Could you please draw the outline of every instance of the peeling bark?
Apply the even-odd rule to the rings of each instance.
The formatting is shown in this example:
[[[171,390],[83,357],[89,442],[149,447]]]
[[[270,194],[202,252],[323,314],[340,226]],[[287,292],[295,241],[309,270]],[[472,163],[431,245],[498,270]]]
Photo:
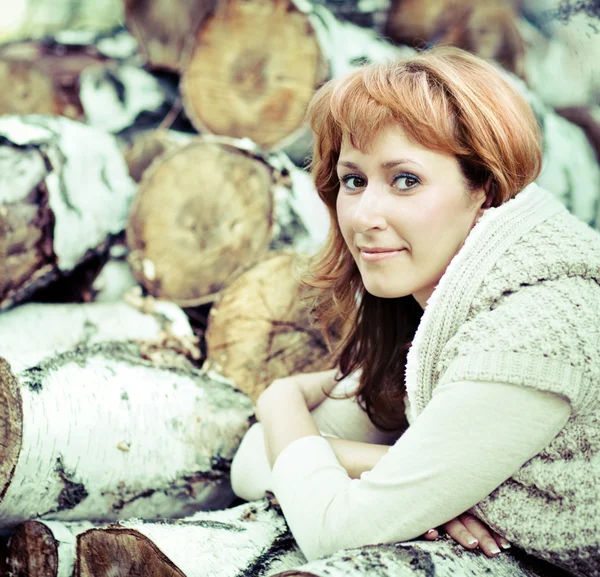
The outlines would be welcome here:
[[[45,358],[76,347],[107,341],[139,340],[148,343],[153,341],[162,343],[167,335],[183,340],[193,338],[193,333],[186,316],[175,304],[156,300],[147,310],[138,310],[143,304],[137,303],[137,307],[127,303],[49,304],[29,303],[0,314],[0,355],[10,363],[12,372],[16,373],[35,365]]]
[[[223,378],[198,371],[180,355],[164,351],[160,361],[143,360],[144,351],[141,345],[109,342],[85,346],[47,358],[31,368],[14,375],[6,361],[0,360],[0,387],[5,428],[0,485],[5,491],[0,506],[0,522],[7,528],[29,519],[113,521],[130,516],[140,516],[147,519],[184,516],[199,510],[227,506],[233,499],[229,478],[229,466],[241,439],[250,424],[253,408],[246,396],[238,392]]]
[[[129,260],[138,281],[153,295],[172,300],[182,306],[194,306],[213,301],[216,293],[260,259],[268,250],[291,246],[300,251],[311,251],[320,246],[327,234],[329,217],[324,205],[320,202],[309,176],[295,167],[282,155],[268,155],[249,142],[208,136],[202,137],[157,159],[145,174],[134,201],[127,230],[127,242],[131,250]]]
[[[11,116],[0,118],[0,205],[0,266],[4,267],[0,288],[0,309],[14,305],[95,254],[105,249],[110,236],[123,230],[134,191],[134,184],[127,174],[126,166],[114,139],[103,133],[64,118],[31,115],[23,117]]]

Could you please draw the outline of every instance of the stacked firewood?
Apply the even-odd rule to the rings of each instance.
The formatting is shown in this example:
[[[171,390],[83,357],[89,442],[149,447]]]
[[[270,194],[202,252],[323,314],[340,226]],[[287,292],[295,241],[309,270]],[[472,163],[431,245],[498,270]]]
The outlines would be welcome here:
[[[442,1],[226,0],[101,0],[19,0],[16,19],[0,27],[0,530],[4,537],[0,569],[13,576],[228,575],[369,575],[375,565],[389,575],[488,573],[520,576],[556,574],[528,557],[508,556],[492,560],[458,549],[447,540],[367,547],[308,564],[297,547],[272,496],[246,505],[235,502],[228,470],[243,435],[254,420],[253,400],[277,377],[331,368],[336,360],[309,317],[311,292],[300,280],[307,258],[323,245],[330,221],[305,169],[311,141],[302,113],[321,83],[362,64],[411,54],[416,45],[444,40],[500,62],[534,108],[544,132],[545,168],[539,180],[585,221],[600,226],[600,171],[593,146],[600,141],[592,107],[600,93],[594,76],[585,80],[588,99],[552,101],[552,89],[540,88],[535,72],[542,57],[530,46],[536,30],[558,46],[566,41],[524,20],[523,2]],[[493,28],[486,36],[482,21]]]

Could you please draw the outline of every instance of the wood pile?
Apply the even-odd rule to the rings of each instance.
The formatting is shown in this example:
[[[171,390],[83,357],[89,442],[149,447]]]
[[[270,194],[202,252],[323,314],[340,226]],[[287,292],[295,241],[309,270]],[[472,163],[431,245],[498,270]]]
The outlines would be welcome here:
[[[242,437],[254,421],[252,401],[277,377],[329,368],[336,362],[309,316],[311,293],[299,280],[305,257],[319,248],[328,234],[329,218],[304,167],[310,155],[311,138],[302,116],[319,85],[362,64],[410,55],[419,43],[451,42],[503,64],[508,78],[529,99],[542,126],[546,166],[539,180],[587,223],[600,227],[600,115],[593,107],[600,92],[595,75],[586,76],[572,98],[559,85],[560,70],[572,74],[574,58],[566,56],[567,34],[549,33],[541,19],[524,19],[526,0],[503,3],[472,0],[360,0],[94,0],[14,0],[15,18],[0,22],[0,504],[0,571],[13,577],[154,575],[159,576],[370,575],[375,565],[390,575],[486,573],[519,577],[548,577],[560,573],[518,554],[491,560],[459,549],[445,540],[365,547],[306,564],[273,498],[238,505],[229,482],[229,467]],[[544,84],[537,69],[559,71]],[[339,325],[333,343],[346,329]]]

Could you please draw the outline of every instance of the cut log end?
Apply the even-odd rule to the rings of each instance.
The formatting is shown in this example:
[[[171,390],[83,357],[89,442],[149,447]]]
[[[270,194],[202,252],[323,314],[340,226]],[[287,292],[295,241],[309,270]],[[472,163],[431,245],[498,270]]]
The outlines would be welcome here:
[[[198,299],[217,292],[240,273],[240,263],[252,264],[266,252],[271,238],[272,218],[271,172],[267,165],[234,148],[205,142],[194,142],[165,156],[148,171],[140,186],[131,214],[127,234],[127,241],[131,251],[129,259],[137,279],[151,294],[174,301],[183,306],[189,306]]]
[[[16,466],[22,443],[22,433],[23,421],[22,408],[18,384],[9,364],[0,356],[0,436],[1,440],[0,445],[0,501],[9,487]]]
[[[209,365],[228,378],[234,381],[239,388],[255,400],[274,379],[294,374],[324,370],[333,367],[333,360],[318,329],[311,326],[305,287],[297,280],[295,272],[295,256],[290,254],[280,254],[267,259],[245,273],[226,289],[211,310],[206,338]]]
[[[185,56],[189,39],[195,32],[198,26],[213,7],[215,0],[180,0],[174,4],[171,0],[125,0],[125,14],[128,27],[137,40],[141,50],[147,60],[148,65],[153,68],[164,69],[176,71],[180,70],[181,61]]]
[[[58,544],[49,528],[42,523],[35,521],[26,521],[17,527],[13,532],[8,543],[7,562],[11,577],[29,577],[33,576],[56,577],[58,573]]]
[[[196,44],[182,78],[182,91],[187,114],[200,132],[208,131],[237,138],[248,137],[267,149],[271,148],[301,127],[306,107],[318,86],[325,80],[326,68],[321,50],[307,16],[296,8],[290,0],[233,0],[223,4],[200,28]]]
[[[0,60],[0,85],[2,89],[0,93],[0,115],[5,114],[58,114],[60,110],[52,79],[38,68],[36,64],[20,60]]]
[[[143,575],[147,577],[186,577],[147,537],[136,531],[122,529],[96,529],[88,531],[79,536],[77,540],[77,559],[75,573],[75,577],[124,577],[134,575]]]

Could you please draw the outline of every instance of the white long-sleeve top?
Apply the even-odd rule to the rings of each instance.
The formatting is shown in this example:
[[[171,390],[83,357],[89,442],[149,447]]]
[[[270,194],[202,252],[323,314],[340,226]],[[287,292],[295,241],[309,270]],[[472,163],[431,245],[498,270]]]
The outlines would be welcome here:
[[[363,473],[359,479],[351,479],[338,461],[332,448],[325,438],[317,436],[303,437],[291,443],[278,456],[271,471],[268,463],[260,424],[254,425],[244,438],[232,465],[232,484],[237,496],[250,500],[263,497],[265,490],[272,490],[280,503],[291,531],[307,559],[311,560],[344,548],[413,539],[453,518],[472,507],[510,477],[554,438],[570,417],[570,404],[558,395],[508,384],[489,382],[461,382],[439,386],[426,408],[371,471]],[[381,444],[393,443],[394,435],[382,433],[376,429],[354,399],[338,400],[326,398],[312,413],[322,433],[348,439]],[[342,382],[333,391],[345,390],[349,385]]]

